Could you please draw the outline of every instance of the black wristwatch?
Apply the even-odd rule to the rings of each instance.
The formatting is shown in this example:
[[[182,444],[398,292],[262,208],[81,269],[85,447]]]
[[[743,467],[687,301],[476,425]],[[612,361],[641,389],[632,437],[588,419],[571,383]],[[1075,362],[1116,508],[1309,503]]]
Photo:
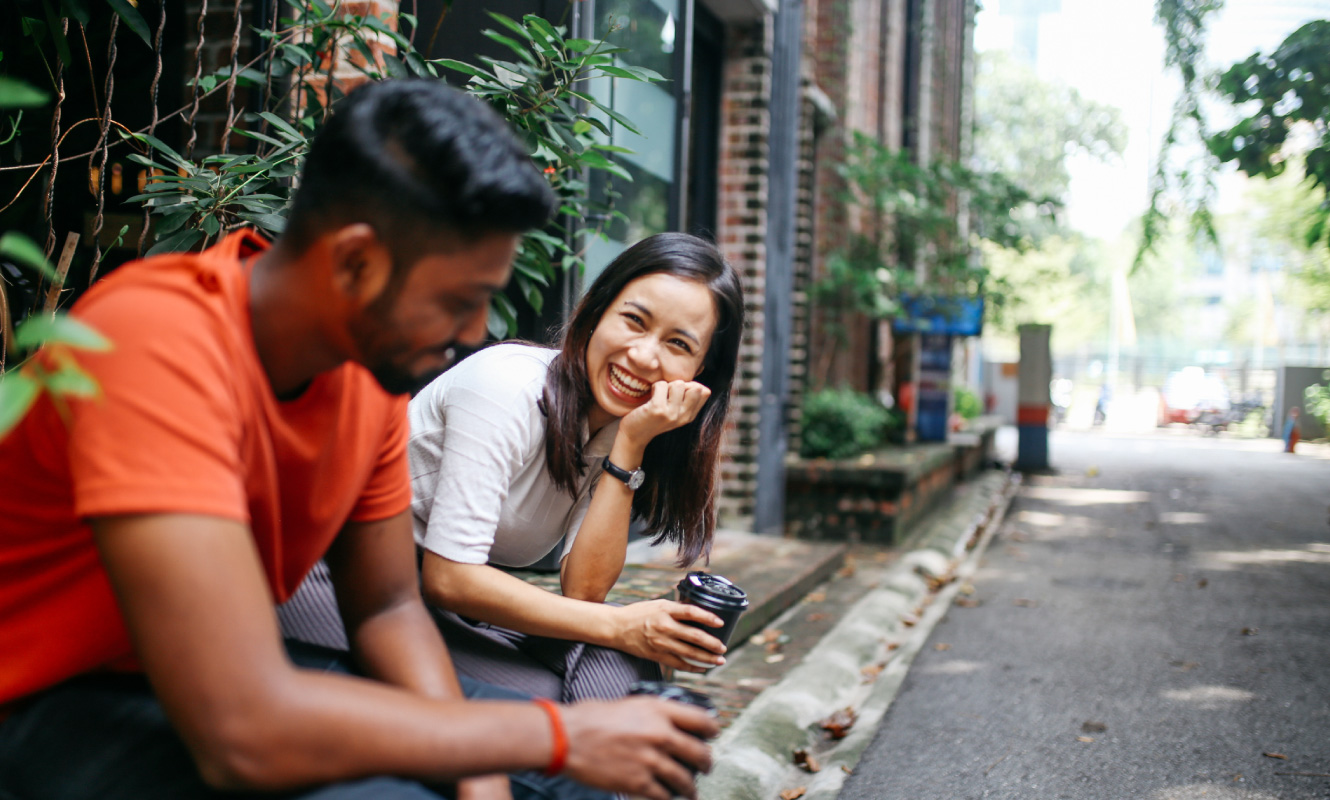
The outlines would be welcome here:
[[[645,472],[639,468],[631,470],[626,470],[613,464],[607,456],[603,461],[603,471],[623,482],[630,490],[635,491],[642,486],[645,480]]]

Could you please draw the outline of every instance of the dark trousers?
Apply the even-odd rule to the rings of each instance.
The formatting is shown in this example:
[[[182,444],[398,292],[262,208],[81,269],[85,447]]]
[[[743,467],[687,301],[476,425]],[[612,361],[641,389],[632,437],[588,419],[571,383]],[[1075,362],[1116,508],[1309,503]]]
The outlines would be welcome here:
[[[191,758],[143,676],[106,674],[80,677],[35,697],[0,724],[0,800],[162,800],[256,798],[256,794],[219,792],[204,785]],[[427,787],[411,781],[382,777],[265,797],[306,800],[438,800],[454,796],[451,787]],[[611,796],[562,778],[548,778],[535,772],[510,775],[515,800],[606,800]],[[301,667],[351,673],[344,653],[288,641],[292,659]],[[463,690],[472,699],[523,699],[524,695],[463,678]]]

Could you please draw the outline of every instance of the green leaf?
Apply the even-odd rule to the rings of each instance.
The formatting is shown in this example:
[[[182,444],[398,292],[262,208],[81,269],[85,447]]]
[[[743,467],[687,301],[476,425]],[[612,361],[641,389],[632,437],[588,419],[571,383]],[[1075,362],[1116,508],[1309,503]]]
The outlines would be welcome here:
[[[82,322],[63,314],[51,316],[39,314],[30,317],[15,330],[14,343],[21,349],[33,349],[45,343],[63,344],[76,349],[103,351],[111,349],[111,343],[102,335]]]
[[[636,67],[620,67],[604,65],[595,68],[601,73],[625,79],[647,82],[661,81],[665,80],[662,76],[652,70]]]
[[[487,323],[487,328],[492,337],[498,339],[504,339],[517,328],[516,309],[508,298],[503,293],[496,293],[492,298]]]
[[[403,62],[395,56],[385,53],[381,57],[386,67],[389,77],[398,79],[410,77],[410,73]]]
[[[466,74],[482,78],[492,79],[492,76],[480,69],[467,63],[451,59],[439,59],[431,63],[436,63],[453,70]]]
[[[127,0],[107,0],[111,7],[124,23],[150,47],[152,47],[151,36],[148,26],[139,11]]]
[[[203,233],[197,229],[189,228],[164,237],[159,237],[153,247],[148,250],[146,255],[152,255],[163,253],[186,251],[203,238]]]
[[[573,132],[576,134],[586,134],[592,130],[592,124],[585,119],[578,119],[573,125]]]
[[[488,11],[486,13],[493,19],[505,27],[521,36],[529,41],[534,41],[531,34],[525,27],[514,20],[502,14],[496,12]]]
[[[524,22],[529,26],[544,34],[548,40],[558,43],[563,43],[563,38],[561,33],[552,25],[546,20],[534,14],[528,14],[523,17]]]
[[[100,394],[100,388],[95,378],[74,363],[67,363],[58,371],[44,377],[45,389],[54,396],[73,396],[85,398],[95,397]]]
[[[642,79],[627,70],[616,66],[600,66],[596,69],[601,73],[605,75],[632,80],[640,80]]]
[[[2,438],[22,420],[39,396],[41,386],[24,371],[14,370],[0,377],[0,438]]]
[[[40,247],[25,235],[16,231],[10,231],[0,237],[0,257],[7,258],[21,265],[26,266],[52,280],[56,280],[56,274]]]
[[[262,214],[240,213],[239,217],[260,227],[272,233],[280,233],[284,230],[286,223],[286,219],[280,216],[273,214]]]
[[[298,131],[287,121],[270,112],[265,111],[259,113],[259,116],[284,133],[293,138],[303,141],[306,137]]]
[[[505,36],[493,30],[486,29],[481,33],[485,37],[505,45],[519,57],[530,65],[535,66],[537,62],[534,56],[530,53],[529,49],[510,37]]]
[[[80,24],[87,25],[91,18],[87,4],[87,0],[61,0],[60,6],[62,15],[71,17],[78,21]]]
[[[50,33],[54,42],[60,60],[67,66],[73,64],[73,59],[67,39],[59,20],[56,8],[53,4],[53,0],[42,0]]]
[[[146,144],[166,157],[178,166],[193,171],[194,165],[180,155],[173,149],[155,137],[147,134],[137,133],[129,134],[121,132],[122,138],[133,139]]]
[[[157,226],[155,233],[158,238],[174,232],[180,230],[184,225],[192,216],[192,211],[186,211],[182,213],[178,212],[173,214],[164,214]]]
[[[575,38],[564,41],[564,46],[568,51],[579,53],[590,49],[594,46],[594,42],[585,39]]]
[[[18,79],[6,76],[0,76],[0,108],[30,108],[44,106],[50,101],[50,95],[46,92]]]

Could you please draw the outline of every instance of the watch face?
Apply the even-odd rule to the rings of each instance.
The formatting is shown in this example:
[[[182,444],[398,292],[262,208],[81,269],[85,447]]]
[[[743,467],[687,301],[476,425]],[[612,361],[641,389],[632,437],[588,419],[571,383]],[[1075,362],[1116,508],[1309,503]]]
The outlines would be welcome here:
[[[628,488],[635,491],[643,485],[645,479],[645,475],[644,471],[638,469],[630,472],[627,482]]]

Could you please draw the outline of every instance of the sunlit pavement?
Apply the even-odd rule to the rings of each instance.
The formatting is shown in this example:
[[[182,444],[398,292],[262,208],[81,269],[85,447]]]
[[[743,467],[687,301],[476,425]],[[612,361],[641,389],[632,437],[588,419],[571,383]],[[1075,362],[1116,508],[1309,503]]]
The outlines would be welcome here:
[[[1123,430],[1122,424],[1089,430],[1055,430],[1050,445],[1055,474],[1031,477],[973,580],[973,602],[954,606],[932,634],[873,742],[844,788],[842,798],[1057,798],[1173,800],[1293,800],[1330,798],[1330,447],[1303,444],[1295,455],[1282,453],[1278,440],[1204,436],[1185,428]],[[1005,432],[1001,445],[1014,449],[1013,432]]]

